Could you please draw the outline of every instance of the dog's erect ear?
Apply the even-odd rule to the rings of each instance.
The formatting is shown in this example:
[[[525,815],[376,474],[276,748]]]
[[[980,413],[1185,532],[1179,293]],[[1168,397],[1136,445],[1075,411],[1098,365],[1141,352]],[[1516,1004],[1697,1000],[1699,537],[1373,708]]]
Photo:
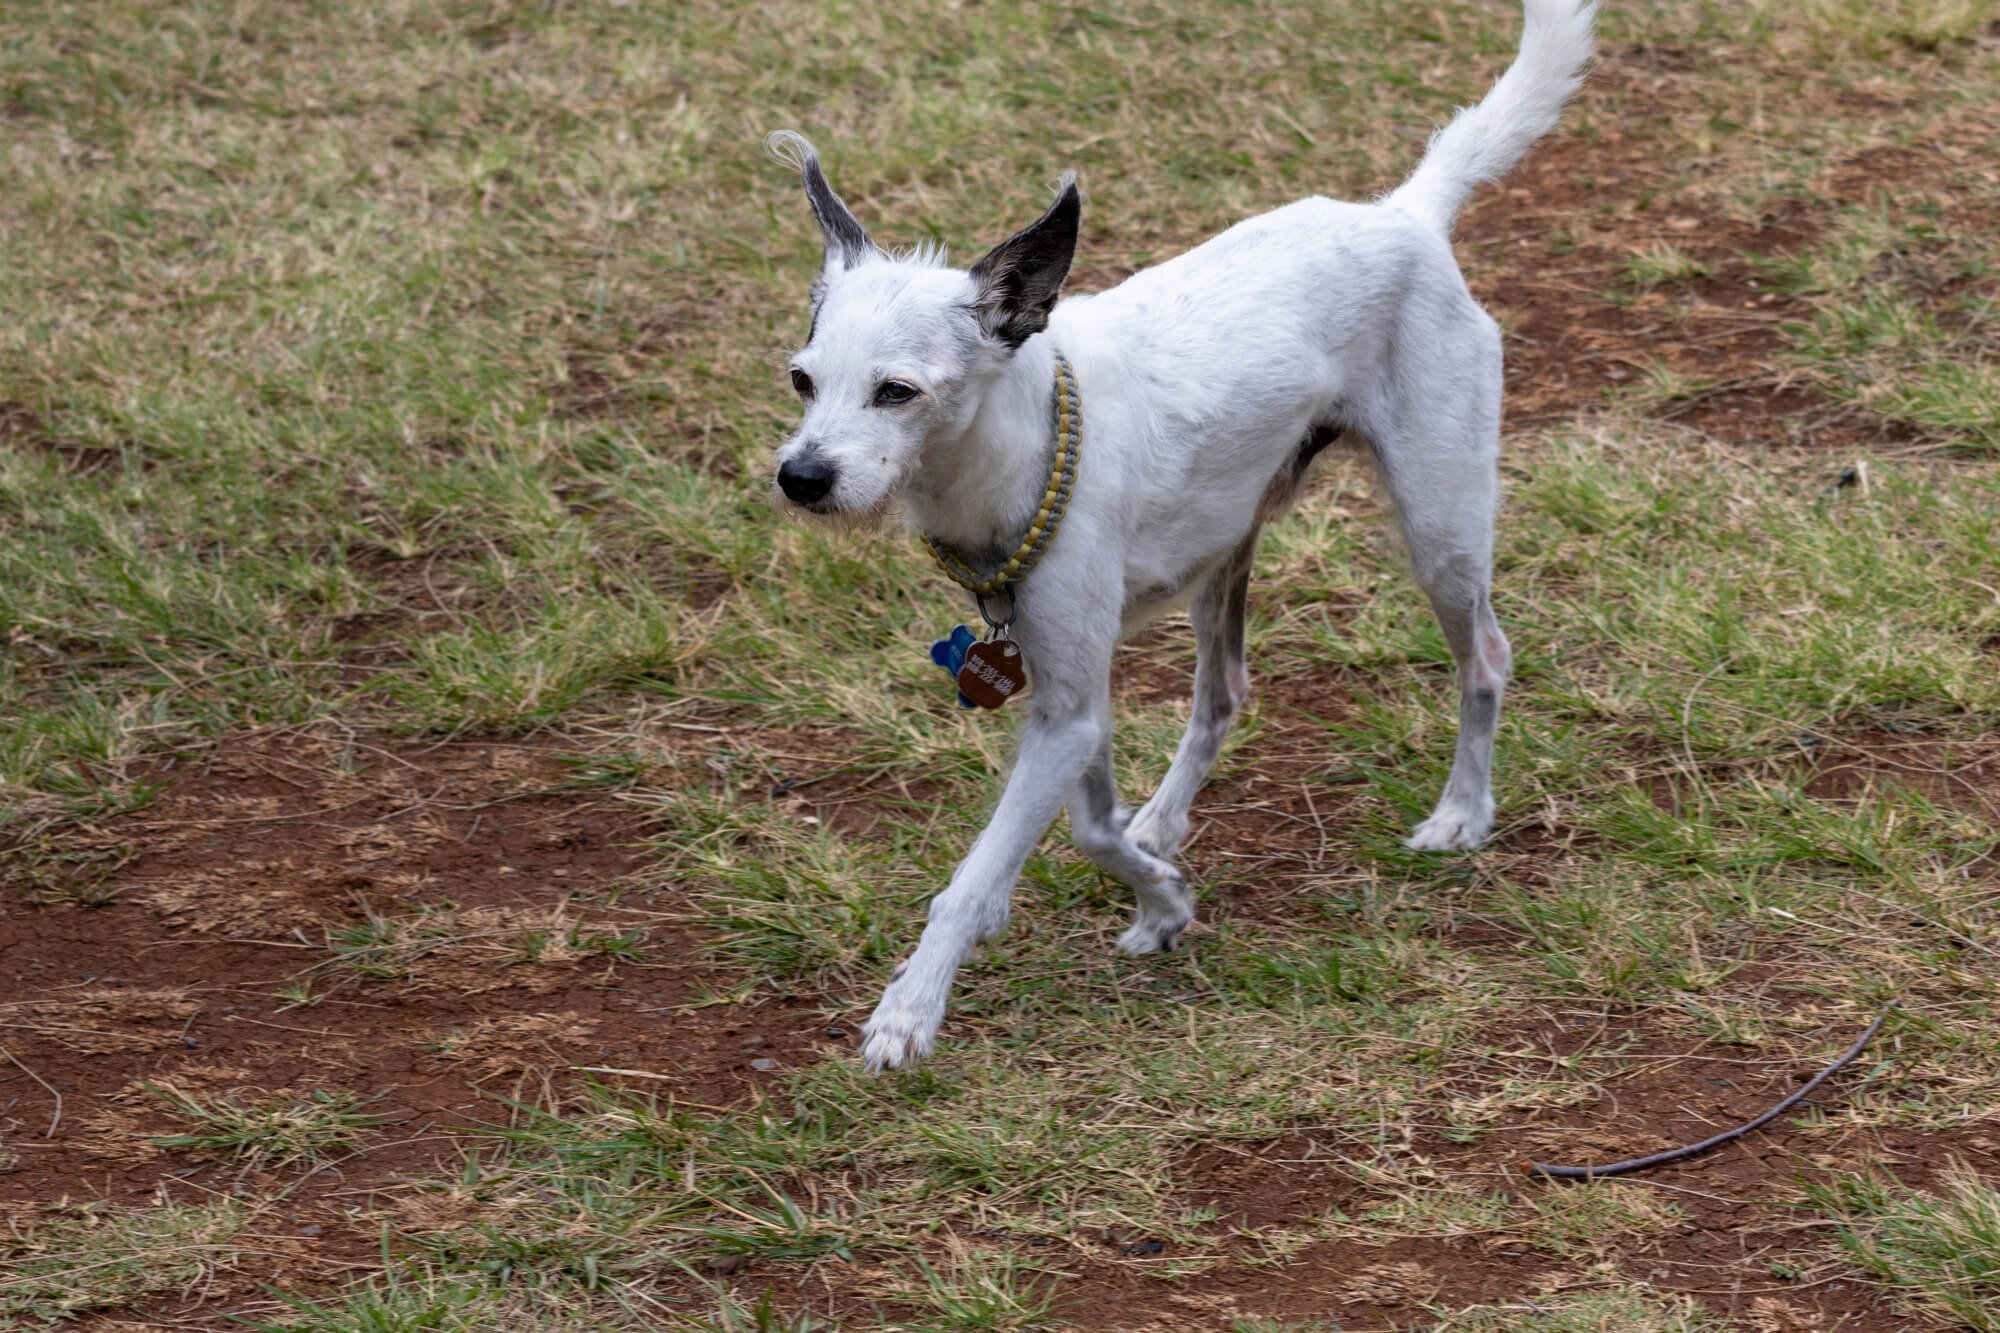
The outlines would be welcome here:
[[[1013,349],[1045,327],[1071,264],[1078,238],[1081,204],[1073,173],[1064,173],[1057,200],[1039,220],[996,247],[969,270],[977,289],[973,304],[983,332]]]
[[[865,230],[830,186],[821,168],[817,151],[810,142],[793,130],[773,131],[765,140],[767,150],[775,159],[800,172],[810,204],[826,238],[828,266],[852,268],[876,249]]]

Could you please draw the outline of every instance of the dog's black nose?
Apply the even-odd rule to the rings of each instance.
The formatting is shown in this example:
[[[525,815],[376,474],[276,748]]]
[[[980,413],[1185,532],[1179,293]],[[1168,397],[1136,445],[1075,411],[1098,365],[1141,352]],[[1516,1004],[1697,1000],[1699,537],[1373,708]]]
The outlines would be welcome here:
[[[809,505],[820,501],[832,490],[836,476],[836,468],[822,459],[808,455],[788,460],[781,465],[778,474],[778,483],[785,496],[796,504]]]

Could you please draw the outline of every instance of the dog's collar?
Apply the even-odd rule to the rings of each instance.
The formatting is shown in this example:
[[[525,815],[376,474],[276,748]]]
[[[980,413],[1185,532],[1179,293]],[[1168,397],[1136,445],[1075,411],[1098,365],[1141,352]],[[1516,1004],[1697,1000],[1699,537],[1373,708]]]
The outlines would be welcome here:
[[[1047,486],[1038,509],[1012,555],[989,577],[982,577],[955,549],[926,533],[920,534],[927,548],[946,575],[981,599],[1010,591],[1025,578],[1047,549],[1064,516],[1074,482],[1081,444],[1081,404],[1074,373],[1066,357],[1059,350],[1054,353],[1055,375],[1053,398],[1054,444]]]

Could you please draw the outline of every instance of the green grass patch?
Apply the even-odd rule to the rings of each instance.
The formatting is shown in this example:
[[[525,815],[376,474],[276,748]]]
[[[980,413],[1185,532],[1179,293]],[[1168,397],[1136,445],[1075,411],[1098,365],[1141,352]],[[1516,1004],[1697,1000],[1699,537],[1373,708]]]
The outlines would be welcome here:
[[[1841,1241],[1865,1267],[1890,1283],[1916,1306],[1946,1314],[1966,1328],[1988,1333],[2000,1328],[2000,1189],[1961,1162],[1942,1174],[1935,1191],[1915,1191],[1879,1177],[1855,1178],[1814,1188],[1815,1202],[1844,1219]]]
[[[367,1099],[348,1093],[314,1089],[301,1094],[229,1095],[202,1096],[168,1085],[146,1084],[146,1090],[164,1112],[190,1127],[182,1132],[152,1137],[151,1142],[162,1148],[216,1153],[255,1169],[302,1163],[317,1164],[330,1154],[355,1147],[382,1118],[363,1111]]]
[[[1471,1309],[1443,1319],[1433,1326],[1437,1333],[1730,1333],[1741,1326],[1705,1312],[1693,1298],[1661,1296],[1635,1292],[1603,1292],[1558,1295],[1526,1305],[1502,1309]]]
[[[192,1287],[217,1268],[233,1263],[233,1242],[248,1221],[244,1210],[232,1202],[193,1206],[179,1205],[137,1210],[86,1209],[76,1214],[48,1218],[0,1239],[0,1314],[27,1327],[51,1326],[96,1311],[113,1309],[144,1297]]]

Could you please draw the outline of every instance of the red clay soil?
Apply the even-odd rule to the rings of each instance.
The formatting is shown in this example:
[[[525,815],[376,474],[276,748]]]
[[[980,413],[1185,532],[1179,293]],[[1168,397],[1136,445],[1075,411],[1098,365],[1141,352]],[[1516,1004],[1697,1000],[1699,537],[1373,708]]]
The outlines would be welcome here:
[[[0,863],[7,877],[0,931],[0,1026],[14,1063],[0,1064],[0,1127],[20,1166],[0,1178],[0,1216],[18,1220],[62,1201],[137,1205],[289,1190],[287,1259],[255,1277],[274,1284],[328,1277],[379,1252],[380,1215],[369,1193],[458,1166],[448,1127],[506,1121],[505,1098],[534,1102],[580,1089],[580,1065],[645,1071],[628,1085],[714,1106],[744,1099],[775,1072],[845,1042],[806,1006],[781,1002],[675,1011],[709,979],[686,935],[662,915],[664,894],[610,895],[640,867],[645,824],[631,806],[571,783],[555,744],[452,743],[419,748],[268,734],[160,765],[161,793],[142,810],[61,845],[65,860],[17,846]],[[302,1165],[249,1174],[216,1156],[153,1147],[146,1136],[188,1129],[163,1113],[148,1083],[203,1096],[340,1091],[370,1098],[365,1111],[383,1118],[354,1151],[313,1172]],[[376,977],[331,959],[326,942],[375,918],[426,933],[405,952],[357,955]],[[630,933],[640,959],[622,962],[600,946]],[[299,979],[311,985],[311,1004],[284,993]],[[96,850],[108,875],[76,856]]]
[[[1857,413],[1783,367],[1781,324],[1811,320],[1806,302],[1772,290],[1759,262],[1810,250],[1839,205],[1863,204],[1898,190],[1936,190],[1940,181],[1969,169],[1978,150],[1956,151],[1939,145],[1872,150],[1833,165],[1816,184],[1812,201],[1782,200],[1753,220],[1732,219],[1670,190],[1680,165],[1663,159],[1655,125],[1685,111],[1673,92],[1679,74],[1639,51],[1607,55],[1590,80],[1603,105],[1623,108],[1599,117],[1594,135],[1568,134],[1538,145],[1501,187],[1476,194],[1458,228],[1457,247],[1474,294],[1501,320],[1506,336],[1508,422],[1516,425],[1561,420],[1637,388],[1657,369],[1697,387],[1689,395],[1649,407],[1648,413],[1731,443],[1828,446],[1916,439],[1910,427]],[[1626,270],[1629,259],[1657,245],[1697,260],[1706,273],[1641,290]],[[1990,228],[1995,220],[1989,201],[1969,194],[1936,197],[1950,227]],[[1962,279],[1939,279],[1924,299],[1940,312]]]
[[[1561,1296],[1637,1281],[1763,1333],[1948,1333],[1951,1321],[1909,1312],[1842,1257],[1821,1218],[1800,1213],[1804,1184],[1886,1167],[1912,1187],[1931,1187],[1944,1163],[1962,1162],[1989,1178],[2000,1178],[2000,1120],[1972,1121],[1941,1131],[1859,1127],[1840,1123],[1841,1090],[1866,1077],[1866,1058],[1769,1128],[1705,1155],[1622,1182],[1566,1183],[1528,1177],[1523,1168],[1530,1159],[1601,1162],[1688,1143],[1752,1118],[1786,1095],[1856,1034],[1842,1022],[1830,1023],[1806,1060],[1769,1059],[1665,1030],[1626,1029],[1602,1016],[1550,1015],[1494,1029],[1475,1044],[1545,1069],[1566,1068],[1577,1084],[1598,1090],[1565,1108],[1524,1108],[1468,1145],[1432,1130],[1404,1143],[1364,1145],[1351,1136],[1306,1125],[1268,1143],[1199,1147],[1176,1166],[1189,1209],[1210,1208],[1238,1239],[1223,1246],[1237,1258],[1176,1281],[1161,1271],[1187,1257],[1138,1235],[1107,1233],[1084,1255],[1025,1239],[1013,1246],[1023,1258],[1061,1275],[1056,1291],[1063,1327],[1116,1333],[1166,1333],[1225,1329],[1235,1320],[1326,1321],[1350,1333],[1429,1328],[1434,1308],[1498,1307],[1529,1315]],[[1272,1263],[1253,1236],[1261,1228],[1303,1228],[1331,1214],[1358,1220],[1413,1184],[1504,1200],[1508,1224],[1411,1238],[1376,1238],[1360,1220],[1352,1236],[1313,1242]],[[785,1311],[809,1311],[846,1328],[879,1325],[883,1311],[866,1296],[866,1257],[857,1265],[823,1262],[806,1272],[755,1266],[729,1279],[739,1299],[752,1305],[767,1291]],[[1565,1253],[1535,1229],[1535,1203],[1571,1190],[1629,1191],[1633,1207],[1680,1212],[1636,1233],[1574,1234]],[[1826,1123],[1804,1124],[1815,1107],[1828,1112]],[[967,1238],[989,1248],[998,1236]]]
[[[572,781],[555,744],[388,747],[285,735],[244,738],[162,767],[159,797],[97,833],[107,875],[14,849],[0,956],[7,1048],[26,1068],[0,1071],[5,1136],[22,1167],[0,1178],[0,1209],[20,1220],[60,1202],[135,1205],[291,1188],[282,1215],[259,1223],[259,1243],[277,1256],[255,1282],[311,1285],[372,1267],[384,1217],[398,1219],[399,1185],[456,1168],[449,1127],[506,1119],[502,1097],[533,1101],[576,1091],[584,1064],[649,1072],[630,1084],[716,1107],[748,1099],[774,1070],[849,1049],[848,1026],[799,1003],[677,1010],[710,977],[652,893],[610,894],[639,870],[646,827],[631,806]],[[1521,1199],[1567,1187],[1522,1177],[1526,1157],[1603,1159],[1693,1140],[1763,1110],[1812,1065],[1737,1057],[1670,1032],[1619,1033],[1616,1023],[1549,1016],[1478,1044],[1572,1067],[1603,1095],[1568,1108],[1528,1110],[1468,1146],[1434,1135],[1380,1150],[1304,1126],[1270,1144],[1202,1148],[1180,1166],[1190,1208],[1214,1207],[1225,1227],[1293,1224],[1337,1210],[1355,1217],[1380,1201],[1363,1168],[1468,1182]],[[1940,1326],[1897,1314],[1785,1206],[1802,1176],[1883,1160],[1915,1184],[1953,1155],[2000,1173],[2000,1126],[1973,1123],[1945,1136],[1824,1126],[1801,1132],[1791,1123],[1647,1179],[1687,1221],[1615,1249],[1620,1269],[1763,1329],[1926,1329]],[[1508,1304],[1546,1299],[1545,1280],[1579,1269],[1514,1237],[1485,1234],[1378,1243],[1355,1239],[1313,1243],[1282,1266],[1226,1264],[1187,1284],[1153,1276],[1177,1256],[1107,1236],[1099,1253],[1057,1259],[1075,1328],[1210,1329],[1241,1316],[1337,1317],[1348,1329],[1420,1325],[1423,1305]],[[1254,767],[1210,787],[1210,858],[1263,857],[1256,890],[1206,903],[1213,913],[1289,916],[1302,909],[1264,881],[1326,857],[1311,812],[1331,813],[1304,775],[1327,756],[1311,711],[1326,704],[1273,683]],[[150,1147],[145,1136],[181,1130],[142,1089],[146,1081],[207,1096],[239,1089],[355,1091],[387,1120],[328,1168],[248,1172],[211,1156]],[[323,941],[373,918],[394,921],[449,920],[452,929],[372,979],[328,963]],[[874,1307],[853,1289],[861,1266],[824,1264],[809,1275],[755,1267],[729,1279],[750,1300],[767,1287],[865,1323]],[[825,736],[800,736],[793,766],[829,819],[858,819],[865,796],[837,772],[811,785]],[[247,1277],[226,1274],[204,1303],[157,1302],[145,1317],[195,1321],[257,1294]],[[637,931],[642,962],[620,962],[570,942]],[[282,994],[303,973],[319,1001],[298,1007]],[[54,1101],[26,1069],[64,1097],[54,1134]],[[1827,1051],[1849,1035],[1828,1027]]]
[[[1894,728],[1878,725],[1851,733],[1801,736],[1801,765],[1808,774],[1803,790],[1820,800],[1843,801],[1869,798],[1887,786],[1898,786],[1917,793],[1941,809],[1956,810],[2000,822],[2000,737],[1969,740],[1933,735],[1920,722]]]
[[[1554,1062],[1584,1057],[1577,1077],[1601,1084],[1602,1095],[1569,1110],[1530,1109],[1466,1146],[1435,1136],[1368,1152],[1307,1128],[1254,1148],[1204,1148],[1179,1173],[1207,1182],[1193,1200],[1248,1228],[1339,1211],[1353,1218],[1391,1198],[1367,1185],[1364,1168],[1437,1186],[1458,1185],[1508,1198],[1518,1217],[1538,1194],[1602,1186],[1531,1179],[1522,1169],[1529,1159],[1600,1163],[1698,1140],[1764,1111],[1817,1069],[1768,1059],[1733,1058],[1728,1049],[1659,1033],[1620,1033],[1598,1020],[1543,1020],[1488,1034],[1493,1044]],[[1950,1322],[1906,1314],[1836,1257],[1823,1228],[1799,1225],[1800,1182],[1881,1166],[1920,1188],[1933,1182],[1940,1165],[1957,1158],[1990,1178],[2000,1178],[2000,1121],[1972,1122],[1943,1133],[1824,1125],[1797,1129],[1803,1108],[1761,1132],[1688,1162],[1652,1171],[1628,1185],[1679,1209],[1685,1218],[1650,1235],[1608,1241],[1619,1271],[1759,1330],[1942,1331]],[[1308,1245],[1283,1269],[1225,1269],[1191,1285],[1213,1317],[1338,1318],[1346,1329],[1413,1327],[1413,1302],[1534,1308],[1560,1276],[1572,1290],[1589,1258],[1558,1257],[1518,1235],[1485,1234],[1406,1240],[1341,1239]],[[1107,1262],[1085,1279],[1077,1308],[1116,1314],[1078,1320],[1078,1327],[1133,1330],[1209,1326],[1186,1322],[1190,1300],[1144,1280],[1142,1264]],[[1866,1060],[1806,1103],[1835,1108],[1842,1079],[1857,1080]],[[1829,1055],[1856,1033],[1828,1029]]]
[[[1357,694],[1336,670],[1299,677],[1274,673],[1254,678],[1251,704],[1230,738],[1230,749],[1193,808],[1189,842],[1180,859],[1203,890],[1196,937],[1209,922],[1238,917],[1283,917],[1287,900],[1307,892],[1322,898],[1338,891],[1329,878],[1341,869],[1334,849],[1337,837],[1365,788],[1348,771],[1327,725],[1351,715]],[[1185,660],[1189,646],[1184,628],[1149,632],[1121,653],[1114,675],[1114,696],[1138,707],[1186,712],[1192,692],[1192,665]],[[1149,791],[1163,773],[1171,754],[1160,754],[1147,765],[1121,774],[1121,785],[1128,793]],[[1442,693],[1437,706],[1452,706]]]
[[[1723,439],[1747,443],[1809,443],[1819,424],[1843,415],[1816,390],[1784,380],[1771,365],[1781,345],[1777,323],[1802,314],[1798,303],[1761,287],[1751,256],[1781,256],[1808,246],[1819,228],[1819,218],[1790,203],[1752,225],[1720,218],[1691,207],[1637,215],[1632,201],[1651,195],[1672,178],[1671,165],[1658,160],[1658,141],[1624,120],[1605,123],[1597,137],[1566,136],[1538,147],[1501,188],[1476,196],[1460,229],[1460,253],[1475,293],[1502,322],[1506,335],[1508,421],[1516,425],[1560,420],[1638,386],[1655,366],[1704,383],[1702,395],[1659,412]],[[1641,292],[1624,270],[1628,259],[1651,243],[1667,245],[1708,267],[1708,275]],[[1657,94],[1613,62],[1596,76],[1643,108]]]

